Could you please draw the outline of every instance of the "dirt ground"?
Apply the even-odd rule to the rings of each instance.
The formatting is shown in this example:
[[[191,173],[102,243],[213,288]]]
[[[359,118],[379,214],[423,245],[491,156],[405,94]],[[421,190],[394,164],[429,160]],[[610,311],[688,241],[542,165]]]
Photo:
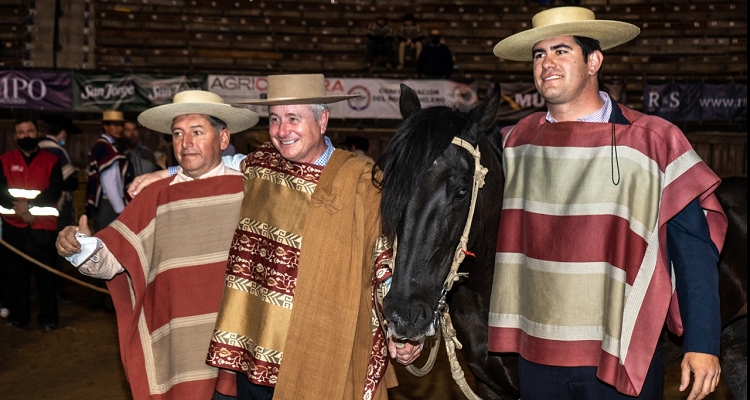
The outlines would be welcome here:
[[[119,356],[115,315],[100,309],[93,310],[88,307],[88,290],[65,282],[64,293],[72,302],[60,304],[60,328],[44,334],[34,322],[25,330],[8,326],[0,319],[0,400],[33,400],[40,399],[67,400],[126,400],[131,398]],[[465,398],[451,377],[444,349],[441,350],[435,369],[425,378],[414,378],[400,366],[396,367],[401,385],[389,392],[389,398],[396,400],[415,400],[419,399],[456,400]],[[665,400],[685,399],[685,395],[678,392],[679,364],[672,364],[668,367]],[[712,400],[724,400],[732,398],[723,382],[716,393],[708,398]],[[420,359],[416,365],[422,365],[424,361]]]

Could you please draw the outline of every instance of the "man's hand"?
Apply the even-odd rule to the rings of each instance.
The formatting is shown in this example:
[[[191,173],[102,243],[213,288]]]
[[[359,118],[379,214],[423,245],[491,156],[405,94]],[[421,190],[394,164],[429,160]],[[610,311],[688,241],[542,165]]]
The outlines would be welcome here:
[[[169,172],[166,170],[161,170],[141,175],[135,178],[128,188],[128,194],[132,197],[134,197],[147,186],[156,181],[162,179],[169,177]]]
[[[27,225],[32,225],[35,220],[34,216],[29,212],[29,205],[27,199],[17,199],[13,205],[13,209],[16,215],[22,218]]]
[[[56,247],[59,255],[66,257],[72,256],[74,254],[80,253],[81,249],[80,244],[76,238],[76,233],[80,233],[91,237],[91,232],[87,224],[87,217],[84,215],[80,217],[78,226],[69,226],[64,228],[58,235],[56,242]]]
[[[690,381],[690,374],[693,373],[695,381],[692,388],[686,400],[699,400],[703,399],[715,390],[719,382],[721,370],[718,356],[709,354],[693,352],[687,352],[684,356],[681,366],[681,381],[679,390],[683,391],[688,388]]]
[[[400,364],[407,365],[413,363],[418,358],[421,353],[421,343],[412,341],[400,342],[396,342],[390,338],[388,340],[388,348],[391,358],[395,358]]]

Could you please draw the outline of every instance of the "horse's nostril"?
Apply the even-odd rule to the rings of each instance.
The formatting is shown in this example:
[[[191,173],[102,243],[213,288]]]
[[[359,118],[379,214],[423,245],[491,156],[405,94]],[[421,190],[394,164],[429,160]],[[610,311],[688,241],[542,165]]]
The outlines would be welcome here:
[[[420,325],[430,318],[431,312],[425,305],[419,305],[414,307],[409,310],[408,319],[411,324],[416,325]]]

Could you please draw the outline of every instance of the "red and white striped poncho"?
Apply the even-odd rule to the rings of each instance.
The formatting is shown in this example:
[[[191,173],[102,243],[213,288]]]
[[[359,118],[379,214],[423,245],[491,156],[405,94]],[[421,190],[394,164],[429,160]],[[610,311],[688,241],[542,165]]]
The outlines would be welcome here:
[[[533,114],[505,133],[503,157],[506,181],[489,320],[489,350],[497,352],[516,352],[532,362],[557,366],[598,366],[598,377],[624,394],[637,395],[641,389],[665,320],[675,333],[681,334],[682,326],[666,255],[666,222],[697,197],[705,211],[714,243],[721,250],[726,229],[726,218],[713,193],[720,180],[699,157],[678,128],[664,120],[621,107],[623,115],[631,124],[569,122],[547,123],[544,112]]]

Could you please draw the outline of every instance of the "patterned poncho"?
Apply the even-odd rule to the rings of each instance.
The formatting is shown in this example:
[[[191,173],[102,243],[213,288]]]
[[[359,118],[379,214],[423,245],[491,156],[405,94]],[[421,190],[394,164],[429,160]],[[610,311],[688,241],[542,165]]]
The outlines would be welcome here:
[[[490,312],[490,351],[516,352],[532,362],[558,366],[598,366],[598,377],[624,394],[637,395],[641,389],[665,320],[676,333],[681,333],[682,327],[666,255],[666,223],[696,197],[706,212],[713,241],[720,250],[727,222],[712,192],[720,181],[693,150],[684,136],[676,127],[661,119],[647,116],[623,107],[622,114],[632,124],[566,122],[546,123],[544,112],[528,116],[506,134],[503,156],[506,181]]]
[[[245,177],[245,199],[230,251],[225,289],[207,361],[210,365],[243,373],[255,384],[275,387],[274,399],[323,398],[329,399],[384,398],[386,391],[377,389],[388,364],[382,331],[373,331],[373,282],[372,251],[378,232],[377,210],[380,193],[370,183],[370,165],[347,152],[335,151],[325,168],[310,164],[297,164],[285,160],[269,143],[248,156],[243,165]]]
[[[115,304],[122,361],[135,399],[211,399],[216,389],[225,394],[234,394],[234,375],[226,376],[228,386],[220,387],[217,381],[218,369],[205,365],[205,354],[214,326],[222,292],[229,246],[243,196],[241,176],[234,175],[214,177],[169,185],[170,179],[161,180],[144,189],[112,224],[97,234],[127,272],[116,276],[107,284]]]
[[[87,207],[97,208],[101,199],[102,193],[102,189],[100,180],[102,171],[114,165],[118,168],[121,177],[126,184],[126,175],[128,168],[127,157],[117,150],[111,142],[108,136],[102,135],[95,143],[88,155],[87,179],[86,194]]]

